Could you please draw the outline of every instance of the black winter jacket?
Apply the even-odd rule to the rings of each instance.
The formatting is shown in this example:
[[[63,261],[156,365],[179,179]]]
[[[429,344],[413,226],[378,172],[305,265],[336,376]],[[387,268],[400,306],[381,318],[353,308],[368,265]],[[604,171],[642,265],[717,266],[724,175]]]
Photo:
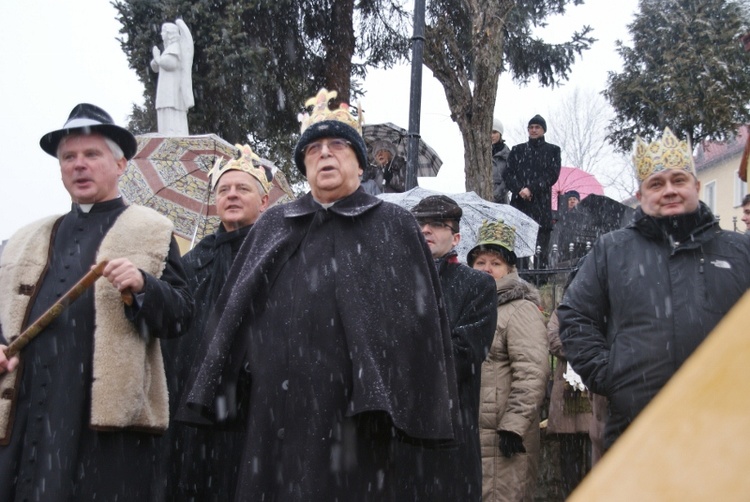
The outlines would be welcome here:
[[[659,219],[647,216],[638,208],[634,224],[600,237],[587,257],[559,307],[560,335],[568,360],[591,391],[609,397],[610,415],[605,431],[605,443],[608,448],[679,368],[750,286],[750,236],[721,230],[708,207],[702,203],[695,213]]]
[[[506,169],[502,175],[507,188],[511,193],[510,204],[532,218],[543,228],[552,228],[551,197],[551,190],[559,176],[561,168],[561,151],[559,146],[548,143],[541,137],[513,147],[508,157]],[[529,202],[520,197],[519,193],[525,186],[532,192],[532,198]]]

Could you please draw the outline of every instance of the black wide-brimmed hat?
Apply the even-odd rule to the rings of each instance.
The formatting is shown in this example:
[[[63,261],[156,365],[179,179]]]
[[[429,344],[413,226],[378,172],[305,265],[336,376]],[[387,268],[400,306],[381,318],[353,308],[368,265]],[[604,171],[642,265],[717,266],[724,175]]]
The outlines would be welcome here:
[[[135,154],[137,150],[137,142],[135,138],[128,130],[116,125],[110,115],[102,109],[94,105],[82,102],[74,107],[62,129],[56,130],[45,134],[40,140],[40,145],[43,150],[53,157],[57,157],[57,150],[59,143],[64,136],[78,133],[85,134],[98,133],[114,141],[122,150],[126,159],[130,160]]]

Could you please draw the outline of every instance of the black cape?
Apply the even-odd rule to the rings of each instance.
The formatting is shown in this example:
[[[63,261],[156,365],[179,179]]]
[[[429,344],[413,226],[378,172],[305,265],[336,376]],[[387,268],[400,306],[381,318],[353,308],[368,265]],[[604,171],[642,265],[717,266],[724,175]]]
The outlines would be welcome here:
[[[211,427],[208,421],[201,425],[194,416],[189,425],[174,420],[163,440],[164,445],[160,452],[160,468],[166,484],[164,500],[171,501],[197,500],[204,501],[226,499],[234,490],[240,462],[244,437],[241,430],[228,423],[221,428]],[[226,231],[222,224],[216,232],[205,237],[193,249],[183,256],[182,261],[195,302],[195,311],[190,331],[182,337],[161,341],[170,394],[170,416],[174,417],[200,343],[204,337],[206,324],[227,277],[233,261],[252,224],[233,231]]]
[[[237,500],[262,496],[269,500],[287,497],[324,500],[340,497],[382,498],[396,471],[386,458],[394,437],[450,443],[456,435],[458,400],[447,316],[441,307],[439,282],[430,252],[412,215],[402,208],[366,194],[360,189],[326,210],[307,195],[291,203],[270,209],[252,228],[235,261],[217,305],[202,352],[206,356],[197,364],[188,384],[184,406],[214,417],[226,401],[223,388],[247,367],[252,381],[248,396],[239,396],[240,407],[247,403],[247,439]]]
[[[426,449],[416,445],[403,443],[397,446],[397,461],[402,465],[409,462],[407,455],[417,455],[423,471],[399,476],[399,486],[405,490],[398,494],[397,500],[461,501],[480,501],[482,497],[482,474],[479,429],[481,367],[489,351],[497,325],[497,296],[495,280],[490,276],[458,262],[456,253],[453,251],[435,262],[439,275],[450,325],[459,394],[460,428],[458,447],[447,449]]]

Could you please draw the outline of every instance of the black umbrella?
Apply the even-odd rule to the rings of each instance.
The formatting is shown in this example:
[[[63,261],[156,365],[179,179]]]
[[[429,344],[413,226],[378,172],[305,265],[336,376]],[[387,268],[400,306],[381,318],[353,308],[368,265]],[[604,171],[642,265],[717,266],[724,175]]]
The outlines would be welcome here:
[[[373,144],[379,141],[386,141],[392,144],[395,148],[396,152],[396,156],[401,156],[405,162],[407,158],[408,140],[408,134],[407,130],[389,122],[380,124],[365,124],[363,127],[363,135],[368,151],[368,157],[374,161],[373,157],[376,152],[372,151]],[[417,162],[417,176],[427,177],[430,176],[436,176],[442,163],[437,153],[426,143],[420,138],[419,143]]]
[[[559,265],[564,264],[573,265],[583,256],[598,237],[606,233],[622,228],[631,222],[635,211],[634,209],[606,196],[591,194],[584,198],[574,209],[560,213],[560,218],[555,225],[551,236],[552,252],[558,254],[551,260]]]

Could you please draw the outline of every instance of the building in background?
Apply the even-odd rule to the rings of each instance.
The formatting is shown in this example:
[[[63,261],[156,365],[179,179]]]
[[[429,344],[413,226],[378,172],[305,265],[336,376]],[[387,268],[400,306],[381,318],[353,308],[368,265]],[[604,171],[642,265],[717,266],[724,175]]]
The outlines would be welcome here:
[[[743,126],[736,137],[722,143],[712,142],[705,142],[698,146],[695,155],[695,163],[697,176],[701,183],[701,190],[700,199],[708,205],[712,211],[720,220],[721,228],[729,230],[738,230],[745,231],[741,221],[742,207],[742,200],[747,192],[747,183],[741,180],[739,176],[740,164],[749,132],[748,126]]]

